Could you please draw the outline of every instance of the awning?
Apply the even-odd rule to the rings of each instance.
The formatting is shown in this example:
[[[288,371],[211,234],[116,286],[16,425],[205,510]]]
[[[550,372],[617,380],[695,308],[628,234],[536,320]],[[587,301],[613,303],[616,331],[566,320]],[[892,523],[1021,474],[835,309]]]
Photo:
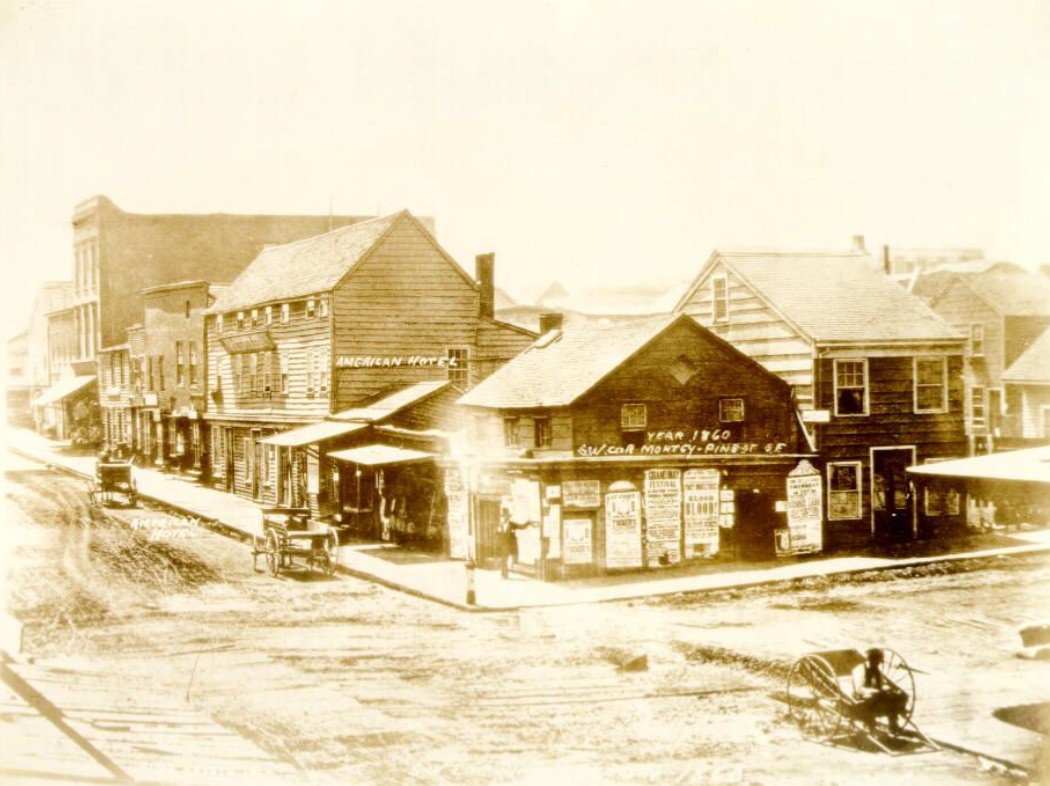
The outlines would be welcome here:
[[[276,345],[267,331],[263,331],[243,335],[221,338],[220,342],[226,351],[231,354],[273,350]]]
[[[81,390],[96,380],[96,376],[76,376],[63,379],[43,392],[33,403],[34,406],[42,406],[56,403],[69,396]]]
[[[367,424],[355,423],[339,423],[328,421],[322,421],[317,423],[283,432],[265,438],[259,441],[264,444],[291,447],[301,447],[306,445],[318,443],[363,429]]]
[[[378,466],[409,463],[427,460],[436,458],[435,454],[426,452],[384,445],[375,444],[368,446],[330,452],[327,457],[343,461],[369,466]]]
[[[1046,483],[1050,485],[1050,445],[1040,447],[913,466],[907,469],[914,475],[992,480]]]

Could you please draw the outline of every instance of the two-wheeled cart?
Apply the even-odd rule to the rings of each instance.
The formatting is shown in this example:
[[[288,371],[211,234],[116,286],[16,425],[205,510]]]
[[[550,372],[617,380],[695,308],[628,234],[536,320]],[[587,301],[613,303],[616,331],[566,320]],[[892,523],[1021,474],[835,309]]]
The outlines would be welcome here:
[[[275,578],[283,570],[299,567],[312,571],[317,570],[328,576],[332,575],[338,560],[339,539],[337,531],[329,526],[311,527],[308,509],[273,508],[264,510],[262,534],[253,537],[253,568],[257,569],[258,556],[265,556],[267,571]]]

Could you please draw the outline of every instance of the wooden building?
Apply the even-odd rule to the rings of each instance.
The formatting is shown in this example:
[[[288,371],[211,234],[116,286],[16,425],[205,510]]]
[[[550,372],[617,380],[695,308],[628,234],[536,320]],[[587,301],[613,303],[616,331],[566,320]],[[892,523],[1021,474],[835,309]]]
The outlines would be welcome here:
[[[465,523],[471,535],[472,555],[483,563],[499,556],[498,529],[504,510],[517,525],[531,524],[517,531],[519,567],[551,578],[668,566],[717,556],[764,560],[776,554],[776,531],[784,551],[820,550],[819,492],[807,526],[799,516],[791,545],[785,513],[789,472],[806,472],[804,444],[789,385],[688,317],[667,315],[609,323],[551,315],[541,324],[541,336],[532,346],[463,397],[459,403],[473,414],[467,443],[459,449],[449,471],[449,520]]]
[[[1050,444],[1050,328],[1047,328],[1003,373],[1001,379],[1005,387],[1006,397],[1016,409],[1017,429],[1015,439],[1028,444]]]
[[[829,547],[846,547],[932,535],[964,524],[964,510],[928,510],[917,502],[905,469],[912,465],[966,455],[963,378],[967,340],[917,298],[882,274],[872,257],[857,251],[841,254],[714,251],[677,304],[676,311],[690,315],[791,385],[809,439],[820,455],[826,484],[826,537]]]
[[[972,453],[982,453],[1024,445],[1034,428],[1020,387],[1006,385],[1004,374],[1050,325],[1050,280],[1012,264],[1000,263],[979,272],[943,272],[921,276],[911,290],[925,299],[932,309],[969,339],[969,362],[966,378],[966,427]]]
[[[219,487],[269,504],[310,505],[318,514],[339,512],[339,488],[326,453],[343,447],[352,430],[324,420],[329,416],[370,405],[421,383],[446,382],[463,392],[529,344],[536,335],[493,319],[493,255],[478,256],[477,280],[471,278],[439,245],[427,228],[405,210],[297,242],[265,249],[213,304],[206,322],[208,397],[212,474]],[[430,399],[412,403],[413,424],[404,430],[442,429],[444,407],[429,408]],[[299,432],[272,439],[299,426]]]

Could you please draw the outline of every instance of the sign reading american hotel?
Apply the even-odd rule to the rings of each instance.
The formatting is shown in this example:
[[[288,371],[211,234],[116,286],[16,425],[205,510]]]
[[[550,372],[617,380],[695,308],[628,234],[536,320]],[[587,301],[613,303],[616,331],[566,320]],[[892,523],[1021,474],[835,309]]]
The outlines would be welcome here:
[[[457,358],[453,357],[409,355],[411,356],[339,356],[335,362],[335,368],[389,368],[412,367],[430,367],[459,368]]]

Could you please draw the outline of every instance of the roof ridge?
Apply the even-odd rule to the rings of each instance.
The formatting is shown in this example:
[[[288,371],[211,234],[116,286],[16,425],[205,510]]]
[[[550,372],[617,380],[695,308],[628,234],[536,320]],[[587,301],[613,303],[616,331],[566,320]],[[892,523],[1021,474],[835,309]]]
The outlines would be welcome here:
[[[398,212],[383,216],[376,216],[363,221],[357,222],[333,229],[323,233],[279,244],[275,244],[264,247],[260,252],[260,254],[279,249],[285,248],[316,241],[346,232],[355,229],[376,223],[380,221],[392,219],[400,216],[405,213],[409,213],[406,208]]]

